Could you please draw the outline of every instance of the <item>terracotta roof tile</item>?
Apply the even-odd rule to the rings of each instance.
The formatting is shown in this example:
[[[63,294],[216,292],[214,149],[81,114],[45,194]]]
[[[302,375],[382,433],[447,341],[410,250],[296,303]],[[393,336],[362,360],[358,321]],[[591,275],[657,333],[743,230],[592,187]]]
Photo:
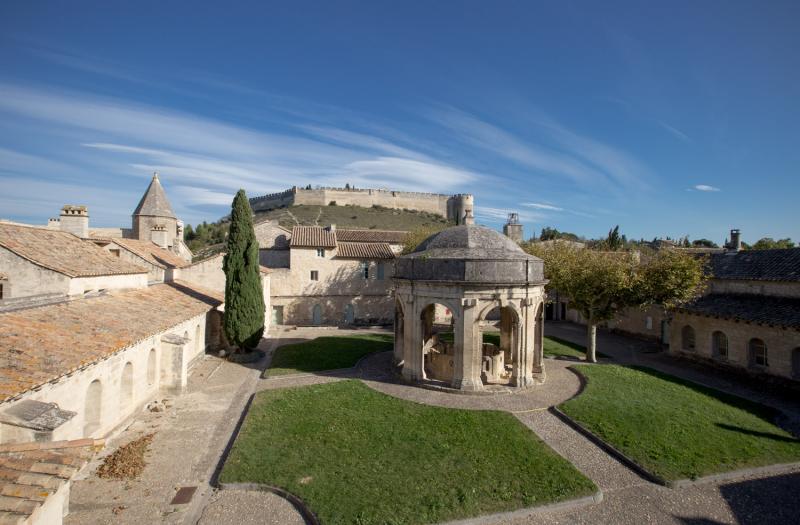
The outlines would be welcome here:
[[[292,232],[291,247],[315,247],[332,248],[336,246],[336,233],[325,228],[317,226],[294,226]]]
[[[391,249],[390,245],[386,243],[372,243],[350,242],[339,242],[337,248],[336,257],[343,258],[376,259],[392,259],[396,256]]]
[[[800,298],[796,298],[743,294],[711,294],[701,297],[677,310],[703,316],[731,319],[760,324],[800,329]]]
[[[146,273],[146,268],[118,259],[90,241],[85,241],[70,233],[43,228],[5,223],[0,223],[0,245],[20,256],[38,265],[71,277]]]
[[[709,262],[709,268],[715,279],[746,280],[783,281],[800,281],[800,247],[791,249],[751,250],[745,250],[733,253],[729,252],[725,253],[711,254]]]
[[[379,243],[402,244],[408,235],[408,232],[404,231],[374,230],[344,229],[337,229],[336,233],[336,237],[339,242],[358,242]]]
[[[146,288],[111,291],[101,296],[0,314],[0,402],[4,401],[80,368],[103,359],[120,350],[221,305],[223,298],[220,294],[181,282],[154,285]]]
[[[144,240],[119,238],[111,241],[116,244],[155,265],[161,268],[181,268],[190,264],[172,251],[160,247],[152,241]]]
[[[0,446],[0,515],[14,522],[17,520],[22,523],[42,506],[46,499],[72,478],[104,444],[103,440],[82,439],[70,441],[24,443]],[[54,469],[58,470],[58,474],[54,475],[47,472]]]

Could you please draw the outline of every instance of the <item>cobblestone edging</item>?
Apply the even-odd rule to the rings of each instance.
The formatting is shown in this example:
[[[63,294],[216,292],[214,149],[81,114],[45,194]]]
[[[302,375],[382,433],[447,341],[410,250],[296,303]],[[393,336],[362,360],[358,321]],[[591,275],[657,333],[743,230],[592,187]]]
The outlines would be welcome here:
[[[603,501],[603,494],[600,489],[592,495],[570,500],[504,512],[484,515],[466,519],[446,522],[439,525],[487,525],[505,523],[511,520],[530,517],[549,512],[560,511],[570,511],[599,503]]]
[[[308,525],[320,525],[321,523],[316,516],[299,497],[279,487],[264,484],[254,483],[219,483],[219,489],[224,490],[257,491],[273,493],[287,500],[292,504]]]

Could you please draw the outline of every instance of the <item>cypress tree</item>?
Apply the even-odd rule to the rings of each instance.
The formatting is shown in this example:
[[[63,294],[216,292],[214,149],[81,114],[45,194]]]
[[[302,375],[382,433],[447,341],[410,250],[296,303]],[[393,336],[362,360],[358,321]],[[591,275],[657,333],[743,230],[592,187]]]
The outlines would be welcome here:
[[[223,267],[226,277],[224,324],[224,332],[229,342],[243,350],[255,348],[263,335],[264,327],[264,313],[265,307],[259,267],[259,247],[255,235],[252,218],[252,211],[244,190],[240,189],[233,200],[229,232],[227,242],[227,252],[224,258]]]

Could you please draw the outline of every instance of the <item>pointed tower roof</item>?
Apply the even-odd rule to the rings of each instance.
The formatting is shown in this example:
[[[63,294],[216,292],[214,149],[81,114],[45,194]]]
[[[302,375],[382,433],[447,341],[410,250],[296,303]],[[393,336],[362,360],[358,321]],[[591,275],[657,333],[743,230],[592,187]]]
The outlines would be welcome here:
[[[157,172],[156,171],[150,184],[135,210],[133,216],[142,215],[163,217],[176,218],[163,188],[160,183]]]

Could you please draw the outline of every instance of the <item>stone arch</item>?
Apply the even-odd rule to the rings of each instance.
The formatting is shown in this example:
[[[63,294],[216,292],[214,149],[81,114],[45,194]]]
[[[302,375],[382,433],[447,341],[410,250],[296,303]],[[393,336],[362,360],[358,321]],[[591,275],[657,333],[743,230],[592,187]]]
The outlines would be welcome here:
[[[714,331],[712,334],[712,357],[723,358],[723,359],[728,357],[728,339],[725,333],[721,331]]]
[[[533,370],[534,373],[542,373],[543,345],[544,312],[544,301],[540,301],[538,305],[535,316],[534,343]]]
[[[405,331],[405,311],[402,299],[398,298],[395,301],[394,324],[394,352],[393,356],[395,364],[400,364],[403,360],[403,355]]]
[[[147,367],[147,382],[148,386],[153,386],[156,380],[157,364],[156,362],[157,357],[155,348],[151,348],[148,354]]]
[[[94,433],[100,430],[102,414],[102,385],[100,379],[95,379],[90,384],[86,391],[84,410],[84,426],[83,433],[84,437],[92,437]]]
[[[120,410],[123,411],[128,409],[133,403],[134,394],[133,373],[133,366],[131,362],[126,362],[123,367],[120,386]]]
[[[681,349],[688,351],[695,351],[696,346],[695,333],[694,328],[687,324],[682,328],[681,333]]]
[[[512,376],[511,370],[521,365],[522,361],[520,353],[521,349],[521,329],[522,317],[513,302],[505,302],[495,301],[488,304],[479,312],[477,323],[485,321],[487,317],[499,317],[499,344],[485,341],[482,331],[479,335],[479,341],[481,369],[481,379],[484,384],[507,384],[511,382]]]
[[[422,353],[422,379],[431,379],[450,383],[453,378],[455,348],[463,344],[462,337],[455,329],[456,323],[456,312],[444,301],[432,300],[425,303],[420,310],[418,327],[421,346],[414,351]],[[449,330],[442,330],[440,325],[436,329],[436,309],[438,305],[451,311]]]

